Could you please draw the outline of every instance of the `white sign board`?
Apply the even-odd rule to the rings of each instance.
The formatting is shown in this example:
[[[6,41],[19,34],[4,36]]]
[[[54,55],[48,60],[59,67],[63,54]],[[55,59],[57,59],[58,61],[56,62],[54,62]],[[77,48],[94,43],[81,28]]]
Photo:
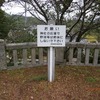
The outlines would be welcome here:
[[[66,26],[64,25],[38,25],[37,28],[37,46],[42,47],[64,47],[65,45],[65,40]]]

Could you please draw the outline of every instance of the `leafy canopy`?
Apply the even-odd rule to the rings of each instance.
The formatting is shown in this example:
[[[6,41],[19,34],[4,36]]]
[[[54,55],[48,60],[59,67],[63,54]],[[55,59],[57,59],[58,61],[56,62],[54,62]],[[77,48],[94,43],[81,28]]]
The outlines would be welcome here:
[[[0,9],[0,38],[2,39],[6,38],[9,31],[10,26],[9,23],[9,19],[5,16],[5,12]]]

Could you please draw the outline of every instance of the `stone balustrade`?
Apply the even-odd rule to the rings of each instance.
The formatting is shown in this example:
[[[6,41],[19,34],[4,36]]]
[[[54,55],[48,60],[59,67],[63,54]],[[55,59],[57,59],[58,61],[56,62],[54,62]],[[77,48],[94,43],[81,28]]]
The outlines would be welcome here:
[[[47,64],[48,57],[47,56],[48,52],[47,48],[41,48],[37,47],[37,43],[32,42],[24,43],[10,43],[8,44],[3,41],[5,40],[0,40],[0,69],[11,69],[15,68],[30,67],[38,66]],[[56,62],[64,62],[65,60],[66,65],[70,65],[83,66],[100,66],[100,44],[98,43],[80,43],[72,42],[68,42],[67,44],[66,42],[66,47],[68,49],[67,54],[67,60],[64,59],[64,50],[65,48],[56,48]]]

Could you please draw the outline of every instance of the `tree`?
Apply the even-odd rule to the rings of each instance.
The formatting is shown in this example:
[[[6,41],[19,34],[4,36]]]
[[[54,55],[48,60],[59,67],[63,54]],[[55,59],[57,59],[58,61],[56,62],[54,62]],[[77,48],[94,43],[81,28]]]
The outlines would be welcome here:
[[[8,35],[10,35],[8,39],[8,42],[19,43],[28,42],[32,42],[33,40],[33,43],[36,39],[37,38],[32,35],[34,34],[30,34],[29,31],[25,30],[19,30],[21,31],[15,30]]]
[[[75,36],[77,36],[76,41],[77,42],[79,42],[84,34],[85,34],[89,31],[94,29],[98,29],[96,28],[100,27],[100,21],[96,21],[100,19],[100,8],[99,10],[100,6],[99,2],[95,1],[97,0],[81,0],[83,1],[82,4],[83,5],[79,5],[77,4],[79,8],[78,11],[80,12],[76,13],[76,20],[75,18],[76,21],[71,27],[68,32],[69,35],[72,30],[73,32],[73,28],[74,30],[76,26],[77,27],[77,31],[72,34],[72,36],[70,37],[72,37],[70,41],[72,41]]]
[[[5,0],[0,0],[0,7],[1,7]]]
[[[92,29],[96,29],[96,28],[100,27],[100,23],[98,20],[96,23],[97,18],[100,18],[100,0],[78,0],[74,2],[73,0],[9,0],[12,1],[17,1],[25,7],[23,3],[24,2],[26,2],[28,4],[27,11],[29,11],[33,16],[41,21],[42,21],[46,24],[47,24],[49,19],[51,19],[55,20],[57,25],[59,25],[60,23],[60,25],[64,24],[66,25],[68,30],[66,34],[66,38],[69,34],[70,38],[70,41],[73,41],[71,40],[76,39],[76,42],[79,42],[84,34],[85,34]],[[73,20],[73,24],[69,27],[68,27],[70,23],[66,23],[68,22],[68,18],[69,19]],[[70,15],[72,16],[67,16]]]
[[[72,1],[73,0],[43,0],[45,1],[41,0],[22,0],[18,1],[20,2],[21,5],[23,3],[19,1],[21,1],[28,3],[30,5],[31,5],[27,10],[35,17],[40,20],[46,23],[48,23],[49,18],[50,19],[52,19],[56,20],[56,24],[62,24],[64,17],[65,14],[68,8],[69,8]],[[17,0],[13,0],[15,1]]]
[[[40,24],[44,24],[42,23],[38,20],[35,18],[31,17],[27,17],[27,25],[25,25],[25,21],[23,20],[25,20],[24,16],[16,15],[12,15],[10,16],[9,17],[11,23],[10,26],[10,31],[9,31],[7,40],[9,40],[6,42],[30,42],[34,41],[35,43],[36,39],[36,35],[37,37],[36,30],[36,25]]]
[[[4,39],[5,38],[7,37],[10,27],[9,20],[5,15],[5,12],[0,9],[0,38]]]
[[[10,22],[9,24],[10,21],[8,17],[6,16],[7,14],[2,10],[1,9],[1,8],[0,9],[0,38],[4,39],[5,38],[7,37],[10,27]],[[3,3],[6,1],[4,0],[0,0],[0,7],[3,5]]]

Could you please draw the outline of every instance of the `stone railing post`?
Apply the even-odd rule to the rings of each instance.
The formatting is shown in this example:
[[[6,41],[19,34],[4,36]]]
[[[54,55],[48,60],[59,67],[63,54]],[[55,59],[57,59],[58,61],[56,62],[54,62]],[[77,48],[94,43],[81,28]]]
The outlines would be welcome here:
[[[6,59],[5,48],[5,44],[4,40],[0,39],[0,70],[5,69],[7,68]]]
[[[56,48],[56,63],[60,64],[58,63],[64,63],[64,48],[62,47],[58,48]]]

